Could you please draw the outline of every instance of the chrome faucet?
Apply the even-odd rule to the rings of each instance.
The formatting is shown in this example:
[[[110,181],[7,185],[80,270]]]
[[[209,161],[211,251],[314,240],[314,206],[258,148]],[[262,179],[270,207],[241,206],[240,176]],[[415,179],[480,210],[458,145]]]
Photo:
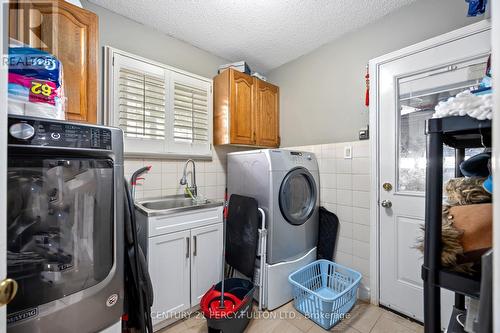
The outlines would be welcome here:
[[[192,195],[196,197],[197,195],[196,174],[196,170],[195,163],[193,159],[188,159],[185,164],[184,166],[182,178],[180,180],[180,185],[187,185],[187,187],[192,194]],[[187,175],[186,170],[187,172],[187,167],[190,162],[192,163],[192,169],[191,186],[188,185],[187,180]]]

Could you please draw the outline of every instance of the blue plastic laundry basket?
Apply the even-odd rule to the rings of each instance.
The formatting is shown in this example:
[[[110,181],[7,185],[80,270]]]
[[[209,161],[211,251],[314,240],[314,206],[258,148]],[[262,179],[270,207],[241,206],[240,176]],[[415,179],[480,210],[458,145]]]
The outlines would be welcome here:
[[[345,317],[354,305],[357,298],[357,291],[362,275],[358,272],[346,267],[327,260],[318,260],[289,275],[288,280],[292,285],[295,308],[307,317],[325,329],[328,330]]]

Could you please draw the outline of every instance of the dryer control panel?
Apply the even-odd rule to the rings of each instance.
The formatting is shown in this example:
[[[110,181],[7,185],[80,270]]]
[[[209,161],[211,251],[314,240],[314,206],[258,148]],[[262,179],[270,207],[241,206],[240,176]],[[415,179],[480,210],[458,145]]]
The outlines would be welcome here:
[[[311,161],[312,159],[312,155],[308,153],[294,151],[290,151],[291,159],[297,162],[307,160],[307,161]]]
[[[311,171],[315,171],[318,170],[318,166],[316,158],[314,154],[315,153],[302,151],[282,149],[274,149],[270,150],[265,150],[262,152],[268,153],[271,160],[271,166],[272,170],[288,170],[295,167],[302,167],[306,168]]]

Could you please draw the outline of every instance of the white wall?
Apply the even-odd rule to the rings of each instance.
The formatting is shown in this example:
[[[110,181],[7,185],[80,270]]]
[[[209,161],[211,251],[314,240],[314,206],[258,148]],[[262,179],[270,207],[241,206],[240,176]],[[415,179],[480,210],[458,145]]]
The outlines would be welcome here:
[[[144,166],[152,166],[151,170],[143,176],[144,180],[140,181],[136,189],[136,199],[141,199],[178,194],[184,194],[184,186],[180,186],[180,180],[182,176],[185,160],[163,160],[157,159],[153,160],[143,159],[126,159],[124,166],[125,177],[129,180],[134,171]],[[196,161],[196,180],[198,188],[198,194],[210,199],[223,200],[226,184],[226,174],[227,168],[226,157],[227,153],[244,149],[245,148],[229,147],[222,146],[215,149],[211,161]],[[191,164],[188,167],[188,182],[191,186]]]
[[[369,141],[359,141],[355,142],[347,142],[295,147],[290,147],[294,149],[313,152],[318,160],[320,175],[320,197],[321,205],[338,216],[340,225],[338,242],[336,248],[335,261],[359,271],[363,276],[360,288],[359,297],[365,300],[370,300],[370,182],[370,158]],[[352,159],[345,159],[343,155],[345,146],[350,146],[352,150]]]
[[[171,66],[199,75],[210,78],[216,75],[218,66],[229,61],[184,42],[168,36],[161,32],[91,3],[86,0],[81,0],[83,7],[97,14],[99,18],[99,112],[102,116],[103,94],[102,82],[104,73],[103,64],[103,46],[110,46]],[[153,165],[152,170],[144,176],[145,180],[137,186],[136,199],[148,198],[157,196],[183,193],[183,189],[179,186],[184,161],[178,160],[157,159],[153,160],[126,158],[125,163],[125,175],[128,179],[135,170],[145,165]],[[197,161],[197,182],[200,187],[199,192],[211,199],[222,199],[226,182],[225,177],[225,156],[228,150],[237,149],[215,147],[212,161]]]
[[[85,0],[81,0],[83,7],[97,14],[99,18],[99,102],[98,106],[99,114],[102,115],[103,95],[102,91],[103,69],[103,46],[110,46],[171,66],[199,75],[209,78],[211,78],[217,74],[217,69],[220,64],[228,63],[229,61],[187,43],[168,36],[161,32],[152,28],[136,22]]]
[[[364,105],[365,87],[364,77],[368,60],[475,22],[482,18],[466,18],[467,4],[462,0],[418,0],[411,5],[404,7],[380,20],[325,45],[308,54],[267,73],[269,80],[280,86],[281,128],[282,146],[288,146],[357,140],[359,129],[368,125],[368,111]]]

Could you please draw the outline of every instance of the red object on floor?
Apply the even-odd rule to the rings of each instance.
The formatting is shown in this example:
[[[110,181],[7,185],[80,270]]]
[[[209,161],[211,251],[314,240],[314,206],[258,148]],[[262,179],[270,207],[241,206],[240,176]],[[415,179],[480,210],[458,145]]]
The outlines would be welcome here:
[[[224,306],[222,309],[220,306],[220,300],[221,292],[216,290],[212,287],[203,297],[200,303],[200,307],[205,317],[218,319],[227,317],[239,310],[242,304],[242,300],[232,294],[228,292],[224,292]]]

